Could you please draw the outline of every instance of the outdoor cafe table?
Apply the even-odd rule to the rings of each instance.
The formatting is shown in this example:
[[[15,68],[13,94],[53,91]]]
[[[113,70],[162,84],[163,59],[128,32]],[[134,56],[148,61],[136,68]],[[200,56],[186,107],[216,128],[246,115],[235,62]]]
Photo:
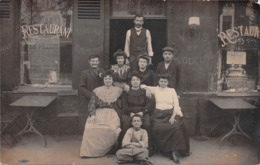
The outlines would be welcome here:
[[[242,111],[251,110],[257,109],[257,107],[248,103],[240,98],[211,98],[213,99],[209,99],[212,103],[221,109],[230,112],[233,116],[234,117],[234,121],[233,128],[225,135],[221,138],[219,145],[221,145],[221,144],[224,140],[225,139],[234,134],[238,134],[243,136],[251,140],[251,138],[241,129],[240,124],[240,115]]]
[[[34,115],[35,111],[46,108],[51,103],[57,98],[54,96],[27,96],[27,95],[22,97],[10,104],[10,106],[21,107],[22,107],[22,110],[24,110],[26,114],[27,120],[27,122],[24,128],[17,134],[16,133],[16,137],[22,136],[24,133],[31,132],[38,134],[43,139],[45,143],[45,147],[47,147],[47,141],[43,135],[34,127],[33,123],[35,120],[35,118],[33,118],[33,113]]]

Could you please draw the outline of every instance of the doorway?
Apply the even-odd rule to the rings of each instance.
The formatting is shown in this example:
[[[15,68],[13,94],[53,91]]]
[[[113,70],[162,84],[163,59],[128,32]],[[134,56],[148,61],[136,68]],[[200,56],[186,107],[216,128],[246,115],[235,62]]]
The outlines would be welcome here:
[[[165,19],[145,19],[145,21],[143,27],[149,29],[152,39],[152,45],[154,53],[154,56],[152,60],[153,64],[152,68],[155,69],[158,63],[162,61],[163,61],[162,52],[162,48],[168,45],[167,44],[166,40],[167,40],[166,34],[167,36],[167,28],[166,30],[167,24],[167,20]],[[134,27],[133,19],[111,19],[110,21],[110,25],[109,54],[109,61],[110,65],[115,64],[115,62],[113,58],[113,53],[120,49],[124,50],[125,41],[126,35],[127,30]]]

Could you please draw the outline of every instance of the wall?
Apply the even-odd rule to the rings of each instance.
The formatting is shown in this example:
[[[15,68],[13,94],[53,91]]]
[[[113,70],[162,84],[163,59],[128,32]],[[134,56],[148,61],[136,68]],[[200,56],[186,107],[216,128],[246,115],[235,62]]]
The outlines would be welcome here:
[[[0,28],[1,26],[0,35],[0,44],[1,66],[1,86],[2,90],[11,90],[15,88],[15,86],[19,84],[19,64],[20,59],[19,54],[19,29],[20,31],[19,24],[19,18],[20,8],[19,10],[20,1],[10,0],[10,17],[8,18],[0,18]]]
[[[188,92],[196,91],[205,92],[212,91],[217,88],[215,84],[216,76],[216,72],[218,41],[217,35],[218,21],[218,2],[186,1],[169,1],[168,10],[168,46],[175,42],[175,47],[177,50],[177,62],[180,66],[181,71],[180,84],[180,91],[190,91]],[[188,25],[188,21],[190,16],[196,16],[200,17],[200,25],[193,31]]]
[[[78,88],[80,75],[81,71],[88,68],[89,67],[88,58],[90,55],[97,54],[101,56],[101,59],[104,59],[104,50],[103,46],[104,38],[104,2],[105,1],[101,0],[101,15],[100,19],[78,19],[78,0],[74,1],[74,12],[73,16],[74,20],[73,33],[73,60],[73,67],[72,80],[73,88],[76,89]],[[103,61],[101,61],[101,66],[103,65]]]

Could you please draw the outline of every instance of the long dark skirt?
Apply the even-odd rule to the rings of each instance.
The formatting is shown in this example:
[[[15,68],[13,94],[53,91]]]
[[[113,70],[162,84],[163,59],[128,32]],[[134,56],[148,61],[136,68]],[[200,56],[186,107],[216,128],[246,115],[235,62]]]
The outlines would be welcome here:
[[[177,121],[173,124],[169,124],[169,120],[172,115],[173,111],[172,109],[168,110],[160,110],[156,109],[151,117],[152,127],[152,131],[153,139],[156,143],[157,149],[163,153],[167,153],[176,150],[188,155],[189,153],[190,147],[189,142],[189,138],[187,134],[186,130],[184,126],[183,118],[179,116],[174,117]]]

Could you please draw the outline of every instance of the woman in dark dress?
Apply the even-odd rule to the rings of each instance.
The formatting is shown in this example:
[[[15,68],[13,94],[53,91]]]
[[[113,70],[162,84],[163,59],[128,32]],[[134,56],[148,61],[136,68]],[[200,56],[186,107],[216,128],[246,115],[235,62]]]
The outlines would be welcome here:
[[[146,90],[140,88],[141,79],[140,75],[139,75],[134,72],[131,78],[131,87],[129,91],[125,93],[122,97],[122,109],[123,111],[121,117],[121,130],[122,128],[120,139],[121,141],[123,136],[126,132],[131,126],[131,117],[135,115],[136,114],[140,114],[138,115],[142,116],[143,123],[142,127],[148,132],[148,136],[150,133],[150,117],[149,113],[152,108],[152,103],[151,99],[146,96]]]
[[[179,156],[188,156],[190,153],[189,137],[188,136],[186,130],[184,126],[184,122],[182,117],[183,115],[180,108],[179,104],[178,97],[174,88],[167,88],[168,82],[168,76],[166,75],[164,76],[159,76],[159,86],[153,87],[144,85],[140,86],[148,91],[155,96],[156,108],[153,113],[151,117],[151,121],[152,125],[151,127],[152,133],[153,138],[159,151],[169,154],[171,158],[175,163],[180,164]]]

